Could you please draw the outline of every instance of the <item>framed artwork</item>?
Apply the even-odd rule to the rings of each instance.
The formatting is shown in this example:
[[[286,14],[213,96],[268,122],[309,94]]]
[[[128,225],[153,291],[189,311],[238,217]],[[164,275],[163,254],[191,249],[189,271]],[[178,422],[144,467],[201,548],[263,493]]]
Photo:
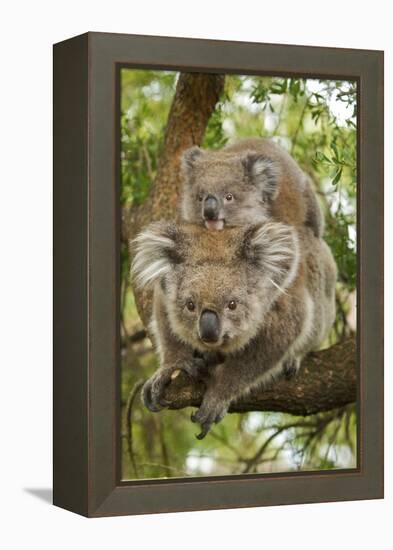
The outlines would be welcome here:
[[[54,45],[54,504],[89,517],[377,498],[383,498],[383,52],[373,51],[95,33],[88,33]]]

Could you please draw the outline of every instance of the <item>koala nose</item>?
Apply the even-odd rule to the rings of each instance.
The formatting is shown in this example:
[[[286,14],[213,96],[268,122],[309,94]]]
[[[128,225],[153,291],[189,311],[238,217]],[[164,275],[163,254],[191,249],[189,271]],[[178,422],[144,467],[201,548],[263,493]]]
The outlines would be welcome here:
[[[220,332],[220,326],[219,319],[218,315],[214,312],[210,310],[204,310],[201,315],[200,319],[199,324],[200,337],[202,341],[209,343],[214,343],[218,341]]]
[[[205,200],[203,210],[204,218],[207,220],[217,220],[218,216],[218,203],[217,199],[213,196],[212,195],[208,195]]]

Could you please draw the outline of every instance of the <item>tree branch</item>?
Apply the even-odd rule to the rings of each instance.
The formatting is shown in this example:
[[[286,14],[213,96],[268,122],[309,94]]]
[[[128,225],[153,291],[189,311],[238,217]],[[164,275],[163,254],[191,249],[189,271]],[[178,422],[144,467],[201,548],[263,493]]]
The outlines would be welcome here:
[[[254,390],[245,398],[233,405],[228,412],[269,411],[282,412],[296,415],[305,416],[334,409],[356,401],[356,350],[355,338],[353,337],[324,350],[309,354],[304,360],[300,371],[297,377],[291,381],[281,380],[277,382],[270,388]],[[169,409],[179,409],[190,406],[199,407],[204,391],[203,384],[195,384],[185,373],[181,372],[172,381],[166,392],[165,398],[170,404]]]

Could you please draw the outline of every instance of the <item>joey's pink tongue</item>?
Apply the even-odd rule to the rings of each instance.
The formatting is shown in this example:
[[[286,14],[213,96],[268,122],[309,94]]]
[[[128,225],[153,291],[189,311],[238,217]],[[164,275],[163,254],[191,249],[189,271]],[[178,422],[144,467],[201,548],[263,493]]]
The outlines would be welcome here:
[[[208,228],[206,229],[221,230],[224,228],[224,220],[219,220],[213,221],[209,220],[205,220],[205,226]]]

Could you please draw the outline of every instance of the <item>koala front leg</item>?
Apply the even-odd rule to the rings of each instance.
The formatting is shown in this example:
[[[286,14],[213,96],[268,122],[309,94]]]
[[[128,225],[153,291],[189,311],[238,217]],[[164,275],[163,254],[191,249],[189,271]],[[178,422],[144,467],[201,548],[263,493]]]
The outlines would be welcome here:
[[[197,412],[191,416],[191,421],[201,424],[202,430],[197,439],[204,438],[214,423],[220,422],[227,412],[230,405],[248,392],[251,388],[271,381],[277,375],[282,373],[284,359],[291,345],[301,333],[304,317],[304,310],[302,306],[302,302],[298,301],[295,309],[291,316],[285,315],[286,309],[291,306],[289,300],[285,308],[272,311],[258,337],[239,353],[227,356],[224,363],[216,366],[212,372],[201,406]]]
[[[283,366],[283,374],[286,380],[292,380],[297,374],[299,372],[301,361],[300,357],[288,357],[284,362],[282,368]]]
[[[235,357],[227,358],[224,363],[216,366],[212,372],[208,382],[207,388],[201,405],[197,412],[191,415],[191,421],[201,425],[201,431],[196,437],[201,440],[206,436],[213,424],[218,423],[223,419],[226,414],[231,403],[237,399],[240,395],[246,391],[255,380],[255,375],[250,376],[242,369],[241,364],[244,360],[244,364],[249,365],[248,358],[243,354],[237,358]]]
[[[300,368],[301,363],[301,359],[298,357],[289,357],[283,361],[283,374],[286,380],[290,380],[294,378],[297,374]]]
[[[222,353],[216,352],[205,352],[203,353],[197,350],[195,350],[193,354],[195,361],[190,367],[187,371],[190,376],[196,381],[201,381],[206,383],[211,376],[212,370],[215,366],[224,362],[225,357]]]
[[[165,391],[179,371],[183,370],[191,377],[195,378],[196,374],[205,370],[206,366],[204,358],[195,356],[192,349],[179,343],[175,352],[166,350],[161,361],[161,366],[154,374],[144,385],[142,391],[143,402],[148,409],[153,412],[158,412],[170,404],[164,398]]]
[[[165,305],[165,296],[158,286],[155,290],[154,296],[152,320],[150,326],[156,350],[159,355],[160,363],[160,367],[154,374],[144,385],[142,391],[142,398],[146,407],[153,412],[158,412],[170,404],[164,398],[165,391],[168,386],[176,375],[177,371],[184,370],[189,376],[194,377],[199,370],[203,370],[205,366],[205,361],[203,357],[198,356],[194,356],[194,350],[189,346],[180,341],[171,330],[169,321]]]
[[[224,363],[216,366],[210,377],[202,403],[198,411],[190,417],[192,421],[200,424],[202,429],[201,433],[196,436],[199,439],[203,439],[209,431],[214,423],[218,423],[223,419],[227,412],[230,405],[249,391],[252,387],[263,383],[264,379],[271,379],[274,372],[274,367],[277,363],[281,374],[282,369],[281,362],[275,363],[266,358],[266,353],[262,355],[255,350],[249,349],[236,356],[228,357]]]
[[[184,371],[195,381],[202,382],[206,385],[216,365],[223,360],[221,354],[201,354],[179,343],[175,353],[167,351],[163,354],[164,358],[160,367],[156,372],[145,384],[142,391],[142,396],[145,406],[153,412],[158,412],[170,404],[164,398],[164,394],[167,387],[180,371]]]

